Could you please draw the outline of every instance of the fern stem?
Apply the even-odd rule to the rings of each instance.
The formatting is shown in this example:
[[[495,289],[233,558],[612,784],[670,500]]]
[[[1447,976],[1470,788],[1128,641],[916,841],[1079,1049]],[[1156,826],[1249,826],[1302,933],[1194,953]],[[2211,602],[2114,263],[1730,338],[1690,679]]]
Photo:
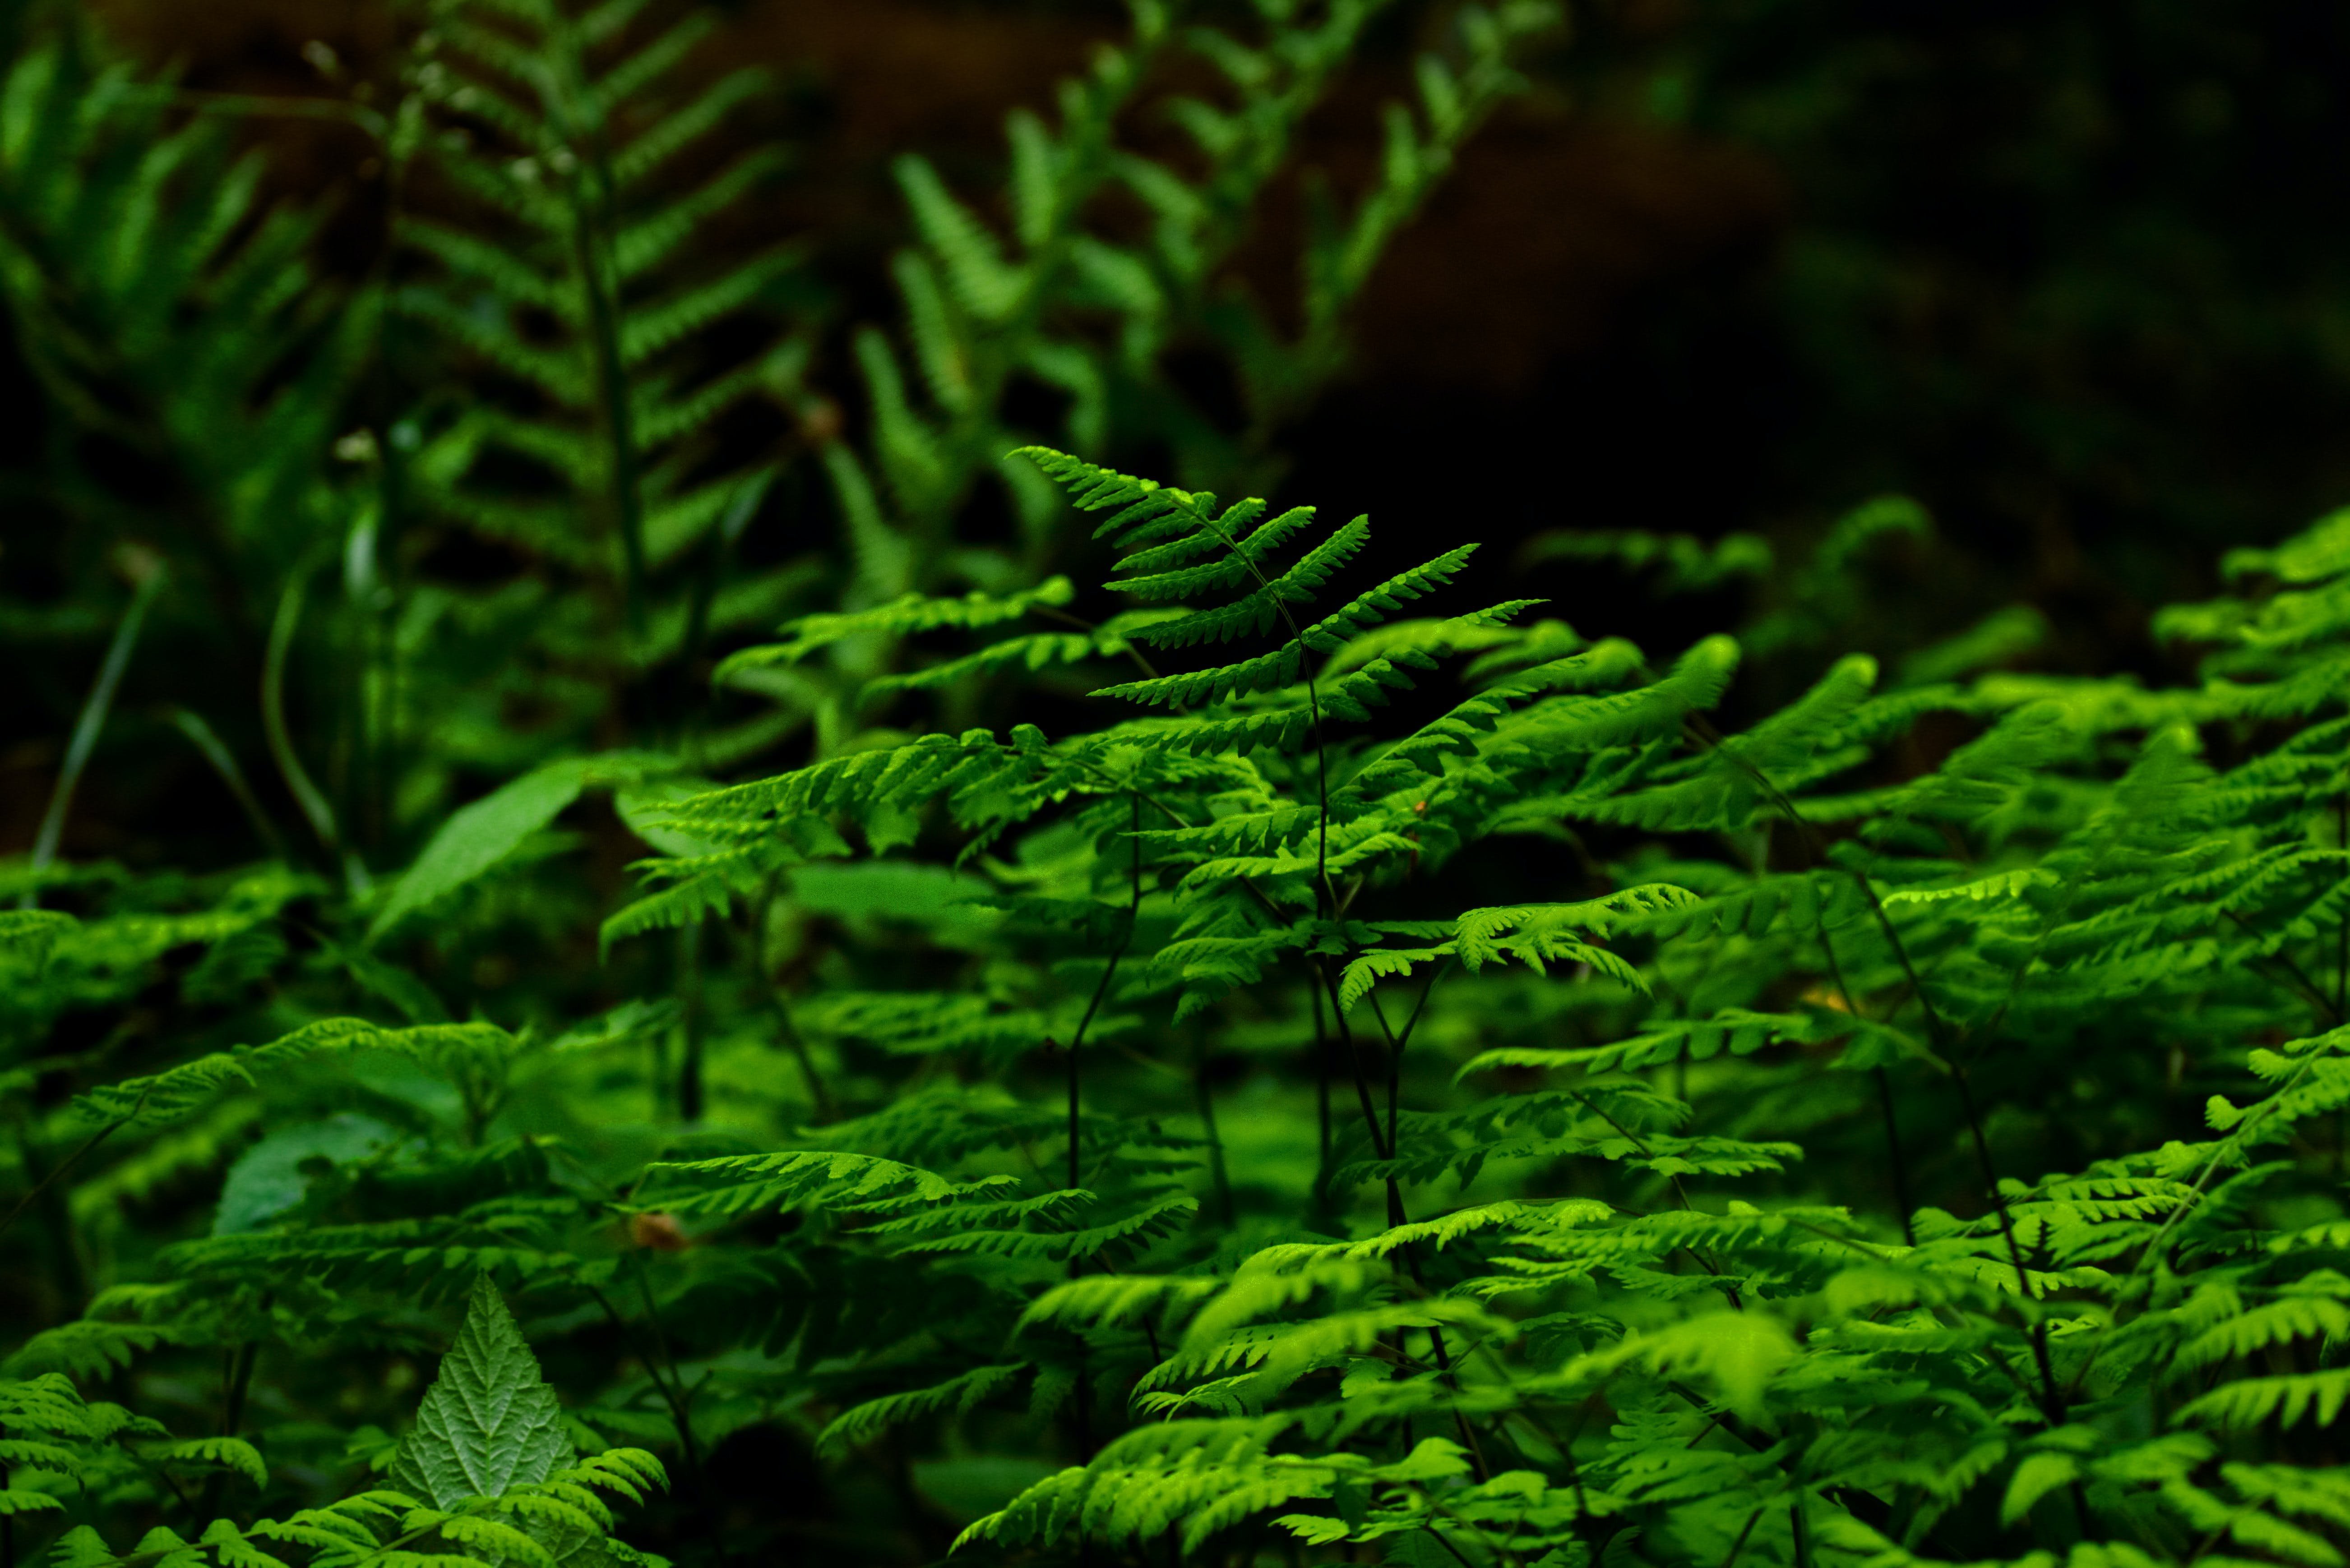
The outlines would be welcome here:
[[[818,1127],[835,1120],[836,1112],[827,1085],[816,1065],[805,1038],[797,1030],[779,995],[776,1000],[776,1010],[784,1040],[809,1091]]]
[[[783,987],[765,961],[764,944],[769,916],[778,893],[777,874],[771,872],[763,881],[758,898],[746,912],[750,926],[743,937],[748,961],[768,989],[776,1017],[780,1037],[802,1075],[818,1126],[829,1124],[836,1116],[828,1087],[816,1065],[806,1041],[794,1023]]]
[[[669,1345],[644,1262],[641,1249],[630,1252],[631,1262],[657,1355],[667,1369],[671,1385],[675,1391],[672,1407],[676,1416],[682,1451],[699,1488],[702,1469],[698,1443],[691,1423],[690,1407],[692,1393],[686,1389],[674,1355]]]
[[[1076,1041],[1066,1051],[1067,1147],[1066,1188],[1074,1191],[1080,1186],[1081,1082]],[[1073,1277],[1082,1271],[1079,1261],[1073,1251],[1069,1263],[1069,1273]]]
[[[2036,1301],[2005,1194],[1999,1186],[1979,1111],[1974,1102],[1968,1075],[1962,1067],[1952,1063],[1952,1075],[1983,1179],[1989,1188],[1995,1215],[2023,1299]],[[2065,1402],[2054,1376],[2044,1322],[2034,1322],[2029,1338],[2043,1386],[2044,1417],[2052,1427],[2064,1425]]]
[[[1913,1206],[1894,1098],[1887,1069],[1880,1065],[1873,1070],[1885,1129],[1897,1215],[1906,1246],[1916,1246],[1913,1219]],[[1865,1017],[1847,983],[1823,918],[1815,931],[1830,975],[1847,1012],[1857,1020]]]
[[[249,1338],[230,1354],[224,1374],[223,1412],[220,1431],[224,1438],[236,1438],[243,1428],[246,1400],[261,1347],[258,1340]],[[199,1523],[217,1516],[221,1495],[226,1480],[225,1472],[217,1472],[206,1480],[198,1514]],[[271,1300],[265,1295],[261,1309],[265,1315]]]
[[[0,1216],[0,1234],[4,1234],[29,1206],[40,1199],[75,1165],[117,1131],[135,1118],[139,1107],[135,1107],[131,1115],[118,1118],[99,1129],[61,1161],[37,1179],[34,1186],[5,1216]],[[33,1162],[26,1161],[29,1174]],[[28,1152],[31,1147],[29,1141],[24,1146]],[[144,1107],[143,1095],[139,1106]]]
[[[2272,954],[2249,958],[2246,962],[2258,972],[2258,965],[2266,961],[2282,965],[2291,978],[2282,988],[2290,992],[2298,987],[2298,993],[2322,1020],[2329,1016],[2334,1026],[2339,1026],[2345,1022],[2345,1014],[2329,999],[2321,986],[2289,953],[2280,951]],[[2235,910],[2221,909],[2220,912],[2237,925],[2247,936],[2258,940],[2258,931]]]
[[[639,1289],[646,1304],[649,1324],[655,1338],[655,1353],[649,1355],[630,1329],[625,1318],[598,1285],[585,1284],[639,1364],[670,1410],[691,1486],[702,1505],[699,1511],[700,1522],[715,1545],[718,1542],[718,1520],[710,1500],[690,1412],[691,1394],[685,1389],[663,1334],[641,1255],[632,1255]]]
[[[1031,604],[1028,607],[1029,612],[1059,621],[1081,631],[1090,634],[1099,631],[1098,625],[1069,613],[1057,607],[1041,604]],[[1160,673],[1131,639],[1122,639],[1123,650],[1146,680],[1160,679]]]
[[[1343,1009],[1339,1004],[1336,980],[1325,957],[1316,954],[1314,965],[1330,1001],[1342,1054],[1350,1067],[1358,1102],[1375,1157],[1384,1163],[1392,1157],[1383,1139],[1381,1123],[1361,1064],[1360,1056]],[[1391,1178],[1389,1181],[1389,1207],[1391,1214],[1400,1209]],[[1391,1220],[1391,1224],[1401,1224],[1402,1220]]]
[[[1947,1065],[1957,1089],[1979,1168],[2023,1299],[2036,1301],[2005,1194],[2002,1189],[1965,1065],[1952,1051],[1949,1027],[1938,1011],[1871,879],[1864,869],[1855,866],[1849,871],[1919,1006],[1934,1054]],[[1817,859],[1825,863],[1826,856],[1812,828],[1780,788],[1759,767],[1723,746],[1718,732],[1700,715],[1691,715],[1691,728],[1715,750],[1748,774],[1804,835]],[[2052,1427],[2064,1425],[2066,1403],[2054,1377],[2044,1322],[2035,1322],[2030,1338],[2042,1384],[2043,1415]]]
[[[608,155],[599,147],[582,161],[583,177],[572,184],[572,231],[574,256],[588,312],[596,372],[599,415],[607,445],[607,474],[612,521],[621,546],[626,623],[632,639],[644,638],[649,623],[639,459],[634,438],[629,383],[619,341],[618,280],[611,273],[610,230],[614,219]],[[592,173],[594,190],[583,190]]]
[[[1432,971],[1400,1036],[1390,1031],[1375,994],[1370,996],[1374,1013],[1389,1044],[1388,1116],[1384,1158],[1391,1162],[1399,1147],[1397,1112],[1400,1062],[1410,1034],[1419,1021],[1434,984],[1449,965]],[[1455,1423],[1481,1482],[1490,1479],[1491,1471],[1474,1431],[1456,1402],[1451,1410]],[[1431,1355],[1443,1380],[1458,1394],[1460,1384],[1441,1328],[1432,1324],[1428,1328]],[[1389,1229],[1409,1223],[1398,1177],[1391,1169],[1384,1182]],[[1379,1147],[1379,1128],[1370,1106],[1367,1088],[1349,1041],[1349,1057],[1357,1063],[1356,1075],[1375,1149]],[[1415,1283],[1425,1293],[1427,1287],[1415,1246],[1401,1249],[1405,1264]]]
[[[1733,1542],[1721,1564],[1721,1568],[1733,1568],[1749,1538],[1766,1509],[1767,1505],[1758,1507],[1752,1512]]]
[[[1315,889],[1322,918],[1334,920],[1341,919],[1341,908],[1327,871],[1327,837],[1329,823],[1328,772],[1323,717],[1315,680],[1305,665],[1311,650],[1304,645],[1302,630],[1284,600],[1274,595],[1270,598],[1274,609],[1290,632],[1290,643],[1298,649],[1300,670],[1305,671],[1315,760],[1317,800]],[[1262,591],[1271,595],[1273,587],[1253,557],[1242,550],[1237,540],[1214,519],[1206,515],[1206,509],[1189,505],[1184,508],[1235,557],[1244,566]]]
[[[1462,1568],[1474,1568],[1468,1558],[1439,1530],[1431,1524],[1420,1526],[1423,1531],[1436,1540]]]
[[[1080,1186],[1081,1083],[1078,1055],[1084,1038],[1107,994],[1120,962],[1135,937],[1142,895],[1139,829],[1140,793],[1129,788],[1130,819],[1130,902],[1123,931],[1087,1003],[1067,1049],[1068,1188],[1073,1190]],[[1079,1272],[1079,1261],[1072,1255],[1069,1272],[1074,1279]]]
[[[1448,960],[1432,971],[1423,985],[1413,1009],[1399,1034],[1390,1028],[1374,991],[1368,994],[1375,1015],[1389,1045],[1387,1117],[1387,1143],[1391,1151],[1399,1147],[1399,1111],[1401,1064],[1409,1040],[1423,1013],[1435,984],[1449,971],[1452,961]]]
[[[105,724],[120,683],[128,667],[151,604],[165,581],[166,572],[159,561],[142,556],[140,575],[82,707],[36,835],[30,863],[36,884],[22,895],[20,906],[31,909],[37,902],[37,874],[54,861],[77,788]]]
[[[1571,1093],[1571,1097],[1607,1123],[1646,1158],[1651,1158],[1646,1140],[1582,1093]],[[1679,1176],[1673,1173],[1668,1179],[1681,1208],[1688,1212],[1698,1212]],[[1722,1270],[1691,1245],[1684,1245],[1682,1250],[1708,1273],[1719,1279],[1722,1276]],[[1734,1286],[1724,1283],[1722,1289],[1730,1305],[1736,1311],[1743,1312],[1742,1298]]]

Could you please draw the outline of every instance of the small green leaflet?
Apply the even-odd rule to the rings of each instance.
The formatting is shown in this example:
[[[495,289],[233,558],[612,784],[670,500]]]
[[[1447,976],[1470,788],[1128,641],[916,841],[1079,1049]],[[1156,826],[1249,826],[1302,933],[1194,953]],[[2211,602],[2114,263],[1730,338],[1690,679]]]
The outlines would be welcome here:
[[[633,784],[675,767],[669,759],[645,753],[618,753],[547,763],[452,813],[394,886],[368,929],[369,943],[378,941],[404,918],[465,885],[513,854],[530,836],[546,827],[590,785]]]
[[[556,1398],[487,1273],[479,1276],[470,1299],[466,1320],[420,1407],[416,1428],[402,1445],[390,1474],[393,1485],[444,1511],[476,1496],[498,1497],[515,1485],[539,1483],[575,1458]]]

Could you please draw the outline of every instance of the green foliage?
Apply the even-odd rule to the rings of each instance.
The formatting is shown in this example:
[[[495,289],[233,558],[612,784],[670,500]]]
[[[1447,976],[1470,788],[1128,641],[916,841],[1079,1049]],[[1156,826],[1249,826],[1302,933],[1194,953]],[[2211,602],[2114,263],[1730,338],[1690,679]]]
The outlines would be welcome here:
[[[1371,573],[1372,524],[1269,503],[1273,430],[1340,366],[1343,317],[1548,13],[1461,9],[1356,203],[1310,228],[1295,317],[1245,297],[1224,264],[1375,8],[1264,5],[1230,32],[1146,6],[1046,120],[1015,116],[1000,209],[906,161],[905,332],[851,329],[870,426],[734,464],[709,432],[761,400],[798,410],[821,335],[793,310],[788,257],[708,263],[719,216],[783,166],[764,152],[684,186],[651,179],[764,87],[743,76],[671,99],[700,21],[519,3],[451,9],[369,134],[481,205],[400,219],[409,258],[379,285],[463,373],[325,464],[341,353],[380,324],[319,294],[239,176],[178,177],[225,145],[48,37],[0,89],[11,308],[94,266],[92,217],[180,237],[38,329],[122,338],[125,378],[223,331],[198,284],[270,264],[269,310],[320,313],[251,379],[153,381],[160,410],[227,386],[187,451],[305,522],[209,567],[265,589],[255,725],[316,845],[226,872],[32,858],[0,867],[0,1225],[11,1331],[0,1378],[0,1550],[75,1564],[648,1562],[616,1529],[690,1560],[1362,1562],[1478,1568],[2340,1563],[2350,1493],[2329,1444],[2350,1398],[2344,1120],[2350,1108],[2350,524],[2229,557],[2230,595],[2157,618],[2201,667],[2174,686],[2021,672],[2041,628],[2011,613],[1884,672],[1848,647],[1871,552],[1926,527],[1908,502],[1871,502],[1804,554],[1622,534],[1543,545],[1696,587],[1754,581],[1755,618],[1674,650],[1585,638],[1523,598],[1445,614],[1488,565],[1467,540]],[[729,565],[801,457],[845,529],[837,560]],[[1163,381],[1177,340],[1214,343],[1241,367],[1246,428],[1215,427]],[[1121,139],[1179,52],[1222,85],[1169,109],[1197,158],[1146,160]],[[499,539],[545,567],[498,587],[431,582],[417,539]],[[269,815],[218,732],[173,721],[268,838]],[[1060,389],[1061,451],[1014,431],[1020,379]],[[342,547],[343,598],[304,631],[319,539]],[[267,462],[236,444],[297,415],[317,426]],[[1120,472],[1125,449],[1163,451],[1180,484]],[[996,483],[1014,536],[970,542]],[[51,396],[70,412],[88,364],[58,358]],[[722,649],[720,632],[781,622],[775,643]]]
[[[516,1483],[539,1484],[574,1456],[560,1428],[560,1407],[486,1274],[474,1286],[463,1326],[419,1408],[416,1430],[403,1445],[390,1474],[396,1484],[438,1507],[451,1508],[468,1496],[501,1496]]]
[[[120,1553],[88,1522],[75,1524],[57,1542],[58,1561],[96,1565],[223,1564],[226,1568],[264,1568],[280,1563],[391,1562],[414,1558],[486,1568],[513,1563],[653,1562],[608,1537],[614,1517],[598,1491],[637,1500],[666,1480],[658,1460],[640,1451],[617,1448],[575,1466],[569,1444],[556,1428],[557,1406],[495,1292],[484,1279],[477,1283],[463,1328],[423,1407],[417,1433],[402,1448],[391,1479],[408,1490],[372,1489],[318,1508],[240,1526],[222,1517],[191,1538],[158,1525]],[[14,1470],[0,1519],[87,1511],[93,1498],[114,1501],[141,1471],[182,1495],[172,1475],[232,1474],[257,1487],[268,1484],[268,1468],[254,1446],[234,1436],[170,1440],[161,1426],[109,1403],[86,1403],[68,1378],[53,1373],[25,1382],[0,1382],[0,1461]]]

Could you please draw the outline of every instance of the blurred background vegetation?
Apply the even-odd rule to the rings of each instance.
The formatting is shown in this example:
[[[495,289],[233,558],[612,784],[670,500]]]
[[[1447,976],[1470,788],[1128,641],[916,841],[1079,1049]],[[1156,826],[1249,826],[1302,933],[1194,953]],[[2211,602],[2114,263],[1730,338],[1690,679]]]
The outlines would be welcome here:
[[[2147,608],[2203,593],[2220,545],[2271,540],[2350,493],[2350,296],[2339,171],[2350,16],[2303,0],[2212,7],[2164,0],[1991,4],[1615,0],[1575,6],[1571,28],[1524,63],[1536,86],[1487,124],[1368,286],[1345,375],[1278,421],[1279,489],[1439,533],[1465,528],[1503,545],[1559,528],[1758,535],[1787,550],[1870,494],[1898,491],[1928,507],[1939,530],[1878,562],[1879,643],[1929,640],[2019,598],[2046,617],[2042,661],[2077,670],[2156,670]],[[694,81],[754,64],[773,78],[673,175],[696,180],[754,143],[784,155],[703,242],[733,254],[790,248],[756,303],[769,327],[802,331],[814,352],[789,393],[733,414],[721,434],[742,462],[782,462],[782,480],[742,547],[780,562],[827,545],[837,529],[807,457],[840,421],[863,421],[848,343],[854,326],[892,314],[888,260],[910,230],[889,161],[918,150],[954,182],[1000,179],[1005,111],[1037,104],[1123,23],[1106,5],[968,0],[733,1],[682,69]],[[186,705],[244,754],[263,750],[252,702],[194,702],[192,691],[257,689],[272,613],[189,512],[236,435],[187,429],[158,443],[136,383],[188,366],[116,367],[104,418],[60,395],[54,283],[18,265],[0,370],[9,418],[0,427],[0,630],[19,676],[0,697],[0,842],[30,844],[67,733],[124,594],[108,564],[125,539],[212,556],[212,635],[133,664],[108,748],[131,748],[143,765],[93,769],[68,846],[137,860],[242,855],[243,815],[199,755],[140,719]],[[235,150],[257,150],[260,202],[300,218],[286,254],[352,289],[389,265],[396,175],[352,111],[390,104],[421,17],[380,0],[90,0],[99,46],[175,79]],[[1297,161],[1358,186],[1378,156],[1378,107],[1442,26],[1441,5],[1388,10],[1304,131]],[[1586,633],[1623,629],[1625,590],[1656,575],[1567,556],[1527,568]],[[420,531],[397,569],[484,586],[543,576],[547,563]],[[1231,265],[1277,281],[1303,212],[1291,178]],[[1243,423],[1225,368],[1173,344],[1168,371],[1207,408]],[[383,425],[401,389],[361,387],[344,422]],[[1717,621],[1737,578],[1689,604],[1691,627]],[[266,768],[250,781],[273,812],[295,810]]]

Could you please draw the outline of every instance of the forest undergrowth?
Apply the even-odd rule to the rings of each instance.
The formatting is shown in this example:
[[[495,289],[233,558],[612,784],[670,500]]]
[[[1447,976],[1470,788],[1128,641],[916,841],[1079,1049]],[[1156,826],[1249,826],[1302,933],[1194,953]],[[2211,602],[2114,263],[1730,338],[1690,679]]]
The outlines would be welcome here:
[[[504,0],[436,8],[393,80],[307,102],[374,139],[393,203],[380,257],[356,279],[319,267],[317,213],[269,207],[239,113],[115,64],[71,13],[12,12],[0,105],[0,291],[43,423],[13,483],[57,517],[31,562],[0,562],[13,657],[67,714],[32,850],[0,863],[0,1567],[1025,1562],[1538,1568],[2340,1566],[2350,1503],[2334,1433],[2350,1392],[2350,510],[2222,563],[2228,594],[2155,619],[2196,675],[2172,683],[2033,672],[2036,611],[1898,642],[1867,603],[1887,553],[1933,548],[1919,504],[1867,500],[1796,552],[1752,538],[1560,531],[1498,560],[1462,516],[1328,517],[1283,494],[1282,431],[1345,370],[1349,314],[1382,255],[1559,19],[1538,5],[1442,12],[1366,187],[1299,177],[1295,139],[1379,23],[1375,0],[1132,12],[1129,36],[1006,132],[1003,188],[962,192],[909,156],[893,317],[851,320],[805,248],[729,254],[725,215],[789,173],[788,148],[702,158],[707,137],[776,86],[754,69],[677,87],[710,21],[695,12]],[[1543,559],[1731,607],[1713,635],[1677,640],[1654,603],[1595,636],[1504,590]],[[1295,297],[1265,301],[1233,280],[1284,181],[1305,192]],[[120,856],[70,853],[91,803],[154,818]]]

